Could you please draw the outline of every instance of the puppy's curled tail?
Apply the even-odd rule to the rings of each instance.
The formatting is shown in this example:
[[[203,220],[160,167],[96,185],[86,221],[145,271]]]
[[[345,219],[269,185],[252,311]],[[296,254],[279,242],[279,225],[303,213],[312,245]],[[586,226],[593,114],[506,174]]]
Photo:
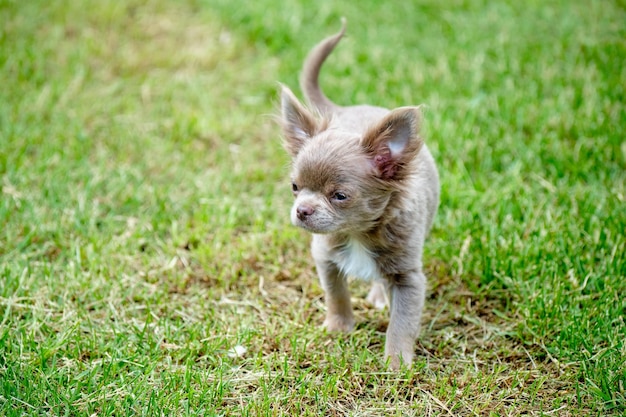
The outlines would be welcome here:
[[[300,81],[301,88],[309,104],[318,110],[321,114],[326,114],[339,107],[329,100],[320,89],[318,80],[321,67],[326,58],[327,58],[344,35],[346,28],[346,19],[342,17],[342,27],[339,32],[323,40],[314,47],[309,53],[304,63]]]

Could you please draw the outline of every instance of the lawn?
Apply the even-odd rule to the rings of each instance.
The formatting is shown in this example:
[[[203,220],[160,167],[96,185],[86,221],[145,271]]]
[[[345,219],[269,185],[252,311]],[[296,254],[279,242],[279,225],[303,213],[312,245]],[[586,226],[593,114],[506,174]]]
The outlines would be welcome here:
[[[0,1],[0,416],[66,415],[70,416],[269,415],[617,416],[626,413],[626,12],[623,1],[425,1],[295,2],[216,0]],[[320,38],[338,31],[342,15],[348,19],[348,35],[325,65],[321,82],[329,98],[340,104],[368,103],[391,108],[411,104],[426,104],[424,136],[437,161],[442,181],[442,203],[424,255],[429,291],[413,368],[390,373],[383,364],[384,333],[389,319],[364,301],[368,286],[355,280],[351,285],[358,327],[350,335],[329,335],[323,330],[324,300],[309,252],[309,235],[290,225],[289,162],[273,117],[277,112],[279,81],[297,90],[298,71],[307,52]]]

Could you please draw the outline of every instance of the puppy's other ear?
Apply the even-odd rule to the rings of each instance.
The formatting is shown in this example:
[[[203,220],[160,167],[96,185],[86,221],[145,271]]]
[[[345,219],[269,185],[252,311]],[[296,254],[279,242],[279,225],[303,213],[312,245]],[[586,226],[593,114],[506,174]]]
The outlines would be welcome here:
[[[415,158],[424,143],[419,134],[419,130],[421,122],[421,113],[419,107],[401,107],[392,111],[383,119],[365,133],[361,143],[370,157],[377,176],[385,180],[399,180],[406,176],[410,171],[404,168]]]
[[[281,110],[282,116],[281,121],[284,137],[284,145],[286,149],[292,157],[296,156],[304,144],[319,131],[320,124],[315,118],[298,100],[288,87],[282,86],[281,99]]]

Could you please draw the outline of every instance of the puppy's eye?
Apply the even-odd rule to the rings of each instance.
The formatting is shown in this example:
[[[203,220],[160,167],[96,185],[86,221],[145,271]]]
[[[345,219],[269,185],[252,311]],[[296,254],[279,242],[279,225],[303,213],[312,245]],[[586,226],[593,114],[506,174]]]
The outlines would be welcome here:
[[[332,197],[334,200],[341,201],[346,200],[348,197],[342,192],[335,192]]]
[[[299,189],[296,183],[292,183],[292,190],[293,192],[297,192]]]

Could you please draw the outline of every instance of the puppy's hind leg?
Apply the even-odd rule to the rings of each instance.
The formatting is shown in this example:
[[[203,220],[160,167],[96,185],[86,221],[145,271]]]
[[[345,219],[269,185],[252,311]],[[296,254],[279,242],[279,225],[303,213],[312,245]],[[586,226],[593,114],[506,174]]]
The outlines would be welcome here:
[[[415,342],[420,330],[421,314],[425,299],[426,280],[424,274],[420,271],[394,277],[391,283],[390,319],[386,335],[385,358],[390,358],[389,366],[393,369],[399,369],[402,363],[410,367],[414,354]]]
[[[326,318],[323,325],[330,331],[335,331],[350,332],[354,327],[355,321],[353,315],[349,292],[345,275],[340,271],[335,264],[325,261],[316,261],[317,269],[321,284],[325,292],[327,311]]]
[[[384,283],[380,281],[374,281],[370,290],[365,300],[379,310],[382,310],[389,305],[387,294],[387,289]]]

